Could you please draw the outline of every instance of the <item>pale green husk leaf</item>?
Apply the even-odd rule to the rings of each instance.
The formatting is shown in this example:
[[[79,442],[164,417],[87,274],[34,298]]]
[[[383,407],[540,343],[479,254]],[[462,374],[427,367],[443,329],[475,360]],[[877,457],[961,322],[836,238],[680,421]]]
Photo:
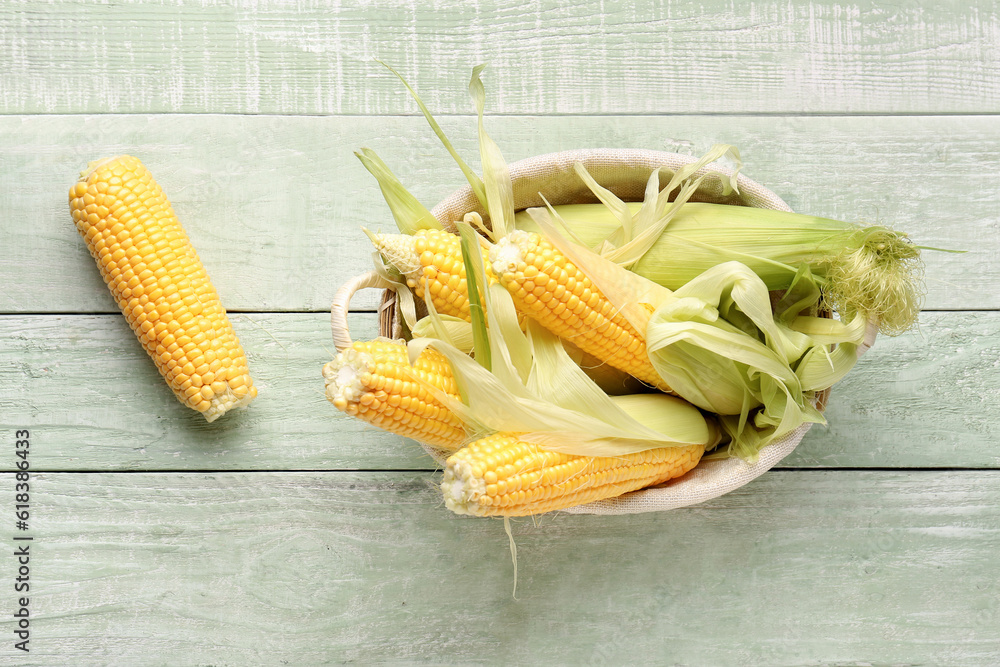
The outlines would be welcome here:
[[[428,123],[445,148],[456,162],[466,178],[478,200],[485,206],[486,202],[486,190],[481,179],[461,157],[456,150],[419,96],[402,75],[386,63],[378,61],[398,77],[409,92],[417,104]]]
[[[461,251],[466,274],[467,292],[473,336],[473,344],[476,361],[487,370],[491,370],[491,352],[486,329],[486,315],[479,286],[481,277],[485,278],[481,265],[481,254],[479,250],[479,238],[476,232],[467,223],[462,223],[457,227],[461,238]]]
[[[615,404],[612,399],[602,392],[603,400],[593,396],[587,407],[594,412],[586,413],[574,406],[566,407],[554,396],[541,397],[523,385],[503,383],[496,374],[489,372],[459,350],[434,339],[415,339],[409,342],[411,359],[428,346],[432,346],[447,357],[465,398],[462,403],[434,389],[435,396],[457,415],[471,432],[482,435],[495,432],[519,433],[521,438],[553,451],[586,456],[619,456],[656,447],[714,444],[716,437],[701,415],[692,405],[673,398],[670,407],[676,410],[676,418],[670,421],[676,433],[661,433],[644,426]]]
[[[738,165],[731,175],[723,178],[725,194],[737,190],[737,174],[742,166],[737,148],[724,144],[716,144],[704,155],[694,162],[683,166],[674,171],[668,184],[659,190],[659,176],[662,169],[654,171],[649,178],[643,203],[630,229],[622,225],[621,232],[609,239],[614,246],[601,254],[627,268],[639,261],[654,244],[680,209],[696,192],[706,178],[721,176],[718,172],[708,171],[694,179],[696,172],[725,157],[733,161]],[[610,210],[617,219],[621,219],[621,209],[629,207],[619,199]]]
[[[375,250],[372,254],[373,267],[377,275],[389,283],[396,294],[398,310],[406,326],[412,330],[417,321],[416,310],[416,303],[413,295],[406,284],[405,279],[394,265],[387,261],[381,253]],[[362,230],[371,237],[371,234],[366,230]]]
[[[421,317],[410,330],[413,338],[435,338],[447,343],[468,354],[472,353],[474,348],[473,341],[472,325],[466,320],[454,316],[437,314],[437,318],[430,316]]]
[[[574,170],[581,179],[586,183],[588,187],[599,199],[619,223],[622,235],[626,238],[631,238],[633,231],[633,216],[627,204],[610,191],[599,184],[588,171],[583,164],[578,162],[574,166]]]
[[[372,149],[364,148],[354,153],[366,168],[377,180],[384,198],[387,203],[400,231],[405,234],[411,234],[421,229],[442,229],[441,225],[436,219],[402,184],[380,157]]]
[[[491,229],[489,233],[490,239],[495,242],[504,237],[514,228],[514,203],[512,185],[508,167],[499,147],[486,131],[484,121],[485,89],[480,76],[486,65],[478,65],[473,70],[469,86],[469,90],[476,107],[478,123],[479,148],[486,194],[486,207],[490,217]]]
[[[739,263],[726,263],[708,272],[674,293],[678,300],[655,311],[646,330],[649,357],[659,373],[675,391],[703,409],[737,418],[722,421],[734,442],[734,450],[752,458],[759,447],[790,432],[803,423],[824,421],[812,404],[792,366],[810,347],[809,338],[776,322],[771,314],[767,288],[749,269]],[[748,323],[756,327],[759,335],[750,335]],[[768,433],[758,442],[756,437],[763,429]],[[734,326],[729,320],[737,320],[743,327]]]

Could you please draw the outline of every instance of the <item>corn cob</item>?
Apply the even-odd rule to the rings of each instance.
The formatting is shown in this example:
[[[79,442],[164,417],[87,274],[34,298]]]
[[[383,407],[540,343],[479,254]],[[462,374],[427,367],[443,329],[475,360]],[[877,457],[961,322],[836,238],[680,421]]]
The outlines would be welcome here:
[[[422,300],[428,291],[437,313],[470,320],[470,312],[465,269],[461,253],[461,242],[459,236],[445,231],[424,229],[411,235],[387,234],[371,234],[372,240],[377,250],[406,277],[408,287]],[[484,249],[484,263],[487,256]]]
[[[386,338],[367,342],[356,342],[323,367],[327,399],[340,410],[385,430],[444,450],[455,451],[468,439],[459,418],[432,395],[418,378],[458,399],[458,389],[448,361],[439,353],[431,349],[424,349],[413,366],[409,364],[406,345]]]
[[[619,457],[583,457],[543,450],[536,445],[520,440],[516,434],[498,433],[478,440],[457,451],[447,459],[442,486],[446,506],[456,513],[480,516],[519,516],[532,515],[617,496],[678,477],[695,467],[704,451],[704,445],[657,448]]]
[[[72,216],[120,310],[180,402],[200,412],[210,422],[232,408],[246,406],[258,393],[249,374],[246,358],[215,289],[163,191],[138,159],[128,155],[90,163],[68,194]]]
[[[656,388],[669,392],[670,388],[660,377],[648,358],[645,340],[592,283],[586,275],[540,234],[515,230],[490,249],[489,256],[492,273],[512,296],[515,307],[561,338],[570,341],[582,350]]]

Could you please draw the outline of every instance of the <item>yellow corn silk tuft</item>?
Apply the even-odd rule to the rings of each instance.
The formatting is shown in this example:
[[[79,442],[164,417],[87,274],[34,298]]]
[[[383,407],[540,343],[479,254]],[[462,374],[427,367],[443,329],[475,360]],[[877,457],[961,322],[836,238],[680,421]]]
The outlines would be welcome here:
[[[75,223],[123,315],[179,400],[202,414],[210,422],[231,409],[247,405],[258,394],[248,370],[246,357],[214,287],[163,191],[137,157],[121,156],[91,163],[68,193],[70,208]]]
[[[520,440],[517,434],[498,433],[473,442],[449,457],[446,463],[442,488],[446,506],[455,513],[479,516],[527,516],[614,497],[679,477],[695,467],[706,449],[704,445],[654,448],[631,454],[612,457],[578,456],[547,451],[534,444]]]
[[[572,263],[561,251],[538,233],[515,230],[491,248],[489,258],[492,272],[501,285],[511,294],[516,308],[556,335],[572,343],[583,351],[629,374],[647,384],[667,392],[671,391],[649,359],[644,338],[600,291],[583,271]]]
[[[373,341],[355,342],[323,367],[327,398],[337,409],[387,431],[448,451],[455,451],[468,439],[460,419],[436,398],[428,385],[459,401],[459,391],[447,359],[432,349],[423,350],[413,366],[409,363],[406,346],[400,341],[378,339]]]

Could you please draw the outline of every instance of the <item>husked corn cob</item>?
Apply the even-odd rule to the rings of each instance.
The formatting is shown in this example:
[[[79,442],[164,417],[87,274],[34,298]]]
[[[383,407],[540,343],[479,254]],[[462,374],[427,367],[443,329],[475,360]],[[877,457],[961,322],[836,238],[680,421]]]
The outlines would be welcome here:
[[[389,234],[375,234],[371,236],[377,249],[386,257],[388,261],[405,275],[408,286],[421,300],[428,291],[437,313],[470,320],[470,312],[465,269],[461,251],[461,241],[459,236],[442,230],[423,229],[411,235]],[[484,249],[483,255],[485,263],[487,255]]]
[[[326,381],[326,397],[338,409],[380,428],[450,452],[458,449],[468,439],[460,419],[433,396],[418,378],[459,399],[458,388],[446,357],[431,349],[423,350],[412,367],[409,363],[406,345],[385,338],[366,342],[354,342],[351,347],[339,352],[334,360],[324,366],[323,375]]]
[[[495,245],[489,252],[490,266],[495,277],[511,295],[516,308],[558,336],[574,344],[582,350],[646,383],[663,391],[670,391],[653,366],[647,355],[645,340],[592,283],[590,279],[559,250],[538,233],[515,230]]]
[[[204,416],[210,423],[230,409],[248,404],[258,394],[248,371],[246,357],[206,272],[163,191],[138,159],[128,155],[90,163],[68,194],[72,216],[120,310],[178,399]]]
[[[536,514],[612,497],[660,483],[684,474],[697,464],[704,451],[704,445],[657,448],[619,457],[590,457],[569,455],[545,450],[519,439],[517,434],[498,433],[478,440],[457,451],[447,459],[442,486],[446,506],[456,513],[480,516],[522,516]]]

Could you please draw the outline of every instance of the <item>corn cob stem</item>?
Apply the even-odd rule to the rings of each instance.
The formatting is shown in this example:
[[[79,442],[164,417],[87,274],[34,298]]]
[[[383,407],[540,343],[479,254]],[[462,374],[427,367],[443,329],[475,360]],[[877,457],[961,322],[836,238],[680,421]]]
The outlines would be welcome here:
[[[130,156],[121,156],[90,163],[68,194],[73,219],[123,315],[179,401],[200,412],[210,423],[230,409],[247,405],[257,394],[247,367],[245,355],[206,272],[163,191],[138,159]]]
[[[422,384],[421,380],[458,399],[458,389],[448,361],[436,351],[429,349],[423,351],[413,366],[409,364],[406,345],[385,338],[372,341],[354,343],[323,367],[327,399],[341,411],[390,432],[448,451],[455,451],[468,439],[461,421]]]
[[[480,516],[525,516],[556,510],[611,497],[661,483],[680,476],[695,467],[704,451],[704,445],[656,448],[619,457],[583,457],[548,451],[518,438],[517,434],[499,433],[475,441],[450,456],[446,463],[442,488],[446,506],[456,513]]]

